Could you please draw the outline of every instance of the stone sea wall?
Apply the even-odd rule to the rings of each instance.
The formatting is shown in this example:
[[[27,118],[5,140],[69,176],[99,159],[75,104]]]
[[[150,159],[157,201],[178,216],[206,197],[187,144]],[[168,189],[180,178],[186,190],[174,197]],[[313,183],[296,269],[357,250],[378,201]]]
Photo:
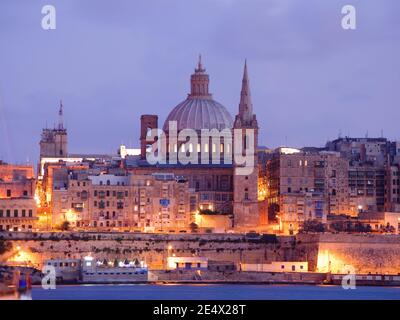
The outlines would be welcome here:
[[[34,264],[40,266],[44,260],[52,258],[82,258],[90,254],[99,259],[132,259],[137,258],[146,262],[151,269],[165,269],[168,256],[201,256],[206,257],[210,260],[261,264],[276,261],[308,261],[310,271],[341,273],[346,271],[346,266],[352,266],[357,273],[381,273],[396,274],[400,273],[400,235],[365,235],[343,234],[300,234],[295,237],[284,236],[275,238],[270,236],[257,240],[251,240],[240,234],[164,234],[120,233],[14,233],[2,232],[0,238],[11,242],[13,246],[12,251],[0,257],[0,261],[11,257],[15,260],[29,260]]]
[[[309,262],[309,268],[316,271],[338,273],[348,273],[345,271],[354,268],[355,272],[366,274],[370,273],[389,274],[400,274],[400,235],[394,235],[343,234],[322,234],[320,235],[297,235],[297,252],[305,252],[307,261]]]
[[[18,254],[15,248],[19,247],[21,252],[35,265],[41,265],[44,260],[52,258],[82,258],[90,254],[98,259],[132,259],[137,258],[146,262],[151,269],[165,269],[166,261],[168,256],[203,256],[216,261],[231,261],[237,263],[243,262],[252,263],[268,263],[272,261],[290,261],[294,255],[294,237],[281,237],[276,242],[269,239],[249,240],[239,234],[163,234],[119,233],[4,233],[0,236],[13,243],[14,253]]]

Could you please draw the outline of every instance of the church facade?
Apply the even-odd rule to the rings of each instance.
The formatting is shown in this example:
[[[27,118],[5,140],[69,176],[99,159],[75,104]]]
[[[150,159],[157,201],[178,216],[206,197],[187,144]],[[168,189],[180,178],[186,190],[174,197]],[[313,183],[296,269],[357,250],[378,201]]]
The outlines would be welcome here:
[[[232,227],[236,229],[249,229],[258,227],[260,223],[258,196],[258,167],[257,158],[258,136],[258,126],[251,99],[249,79],[246,62],[244,68],[238,113],[234,120],[225,107],[214,99],[209,90],[210,79],[203,65],[200,57],[198,64],[190,80],[190,86],[191,90],[186,99],[173,108],[167,117],[163,125],[159,126],[157,115],[141,115],[140,141],[141,151],[140,159],[126,160],[126,169],[135,174],[149,174],[157,172],[165,172],[172,173],[187,180],[191,189],[197,194],[198,210],[199,214],[221,215],[228,215],[232,217]],[[158,141],[158,151],[165,149],[165,161],[157,163],[149,163],[148,156]],[[252,162],[238,162],[238,158],[251,153]],[[154,137],[148,132],[160,128],[158,136]],[[198,133],[195,141],[189,136],[194,132]],[[180,161],[182,155],[192,161]],[[176,129],[175,136],[171,133],[171,128]],[[210,136],[209,132],[214,132],[216,136]],[[196,156],[188,157],[192,152]]]

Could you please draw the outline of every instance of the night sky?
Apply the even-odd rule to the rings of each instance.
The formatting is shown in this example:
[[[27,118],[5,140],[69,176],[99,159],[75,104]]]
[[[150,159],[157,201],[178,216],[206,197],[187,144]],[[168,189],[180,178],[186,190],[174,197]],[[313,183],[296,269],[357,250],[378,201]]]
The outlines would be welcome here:
[[[233,116],[237,113],[244,61],[247,57],[254,109],[260,126],[260,144],[270,147],[284,146],[323,146],[327,140],[337,138],[338,134],[364,137],[368,133],[370,137],[380,136],[382,128],[385,136],[393,140],[399,139],[400,97],[400,2],[395,0],[152,0],[101,1],[97,0],[61,0],[31,1],[0,0],[0,159],[10,162],[37,162],[41,129],[46,126],[53,127],[56,122],[59,99],[63,100],[69,137],[69,151],[75,153],[115,153],[120,143],[138,147],[140,114],[158,114],[161,126],[169,111],[186,97],[189,90],[189,80],[200,52],[210,78],[210,89],[215,99],[224,105]],[[341,26],[341,7],[346,4],[355,5],[357,12],[357,30],[343,30]],[[42,5],[53,4],[57,11],[57,30],[44,31],[41,27]]]

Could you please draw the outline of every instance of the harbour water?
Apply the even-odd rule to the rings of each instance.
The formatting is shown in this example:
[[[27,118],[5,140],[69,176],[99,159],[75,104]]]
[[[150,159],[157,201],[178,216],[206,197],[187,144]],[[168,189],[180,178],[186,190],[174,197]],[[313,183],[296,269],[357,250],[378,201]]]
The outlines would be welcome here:
[[[376,300],[400,300],[400,287],[383,287],[359,286],[355,289],[344,290],[341,286],[291,285],[258,285],[214,284],[164,284],[160,285],[152,284],[135,284],[131,285],[59,285],[55,290],[45,290],[38,286],[34,286],[31,292],[22,299],[45,300],[67,300],[71,299],[78,300],[262,300]]]

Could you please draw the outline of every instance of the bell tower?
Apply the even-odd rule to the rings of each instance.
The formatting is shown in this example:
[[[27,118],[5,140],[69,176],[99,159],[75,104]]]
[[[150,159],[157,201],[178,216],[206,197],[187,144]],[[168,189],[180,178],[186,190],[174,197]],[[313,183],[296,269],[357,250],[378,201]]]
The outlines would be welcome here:
[[[150,142],[146,140],[149,134],[152,129],[157,129],[158,127],[158,116],[156,115],[142,115],[141,118],[140,137],[141,155],[141,159],[146,159],[146,155],[147,151],[151,146]]]
[[[63,105],[61,100],[58,113],[59,119],[58,125],[53,128],[55,129],[43,129],[40,142],[40,158],[44,158],[48,157],[55,158],[66,158],[68,155],[67,150],[68,142],[67,135],[67,131],[64,126],[63,115]]]
[[[254,228],[260,225],[260,220],[258,204],[258,162],[257,158],[258,138],[258,125],[256,116],[253,112],[247,66],[247,62],[245,62],[242,83],[242,87],[240,96],[239,111],[235,118],[234,125],[234,145],[241,141],[241,150],[234,150],[235,158],[237,153],[253,159],[249,163],[241,164],[234,159],[234,171],[233,182],[234,194],[233,198],[234,226],[236,228],[243,229]]]

